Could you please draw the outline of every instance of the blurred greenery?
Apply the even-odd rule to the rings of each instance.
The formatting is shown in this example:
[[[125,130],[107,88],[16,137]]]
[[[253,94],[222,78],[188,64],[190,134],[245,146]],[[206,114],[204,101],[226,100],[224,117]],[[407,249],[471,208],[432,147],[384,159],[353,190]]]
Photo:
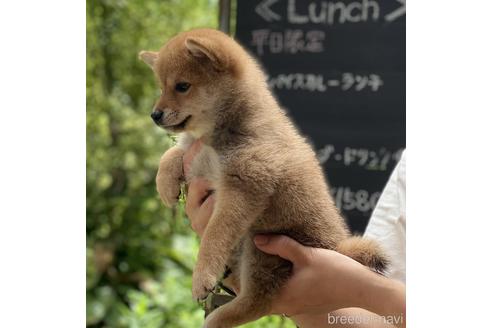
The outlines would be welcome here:
[[[87,220],[86,327],[200,327],[203,321],[203,310],[191,299],[191,274],[198,247],[198,240],[191,230],[185,216],[182,203],[174,209],[167,209],[161,203],[156,192],[154,180],[160,155],[173,144],[173,138],[152,124],[149,114],[158,93],[153,74],[137,57],[139,50],[156,50],[175,33],[195,27],[217,27],[218,1],[164,0],[141,1],[131,0],[87,0]],[[267,317],[244,327],[295,327],[292,323],[279,317]]]

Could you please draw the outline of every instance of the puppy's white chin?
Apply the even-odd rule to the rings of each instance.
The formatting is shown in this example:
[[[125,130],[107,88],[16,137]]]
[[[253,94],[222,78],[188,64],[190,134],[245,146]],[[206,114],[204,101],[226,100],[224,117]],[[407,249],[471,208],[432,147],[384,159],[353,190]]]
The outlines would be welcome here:
[[[186,131],[186,133],[187,133],[193,137],[195,139],[197,139],[202,138],[202,137],[211,133],[211,131],[210,131],[204,127],[199,127],[195,128],[191,128]]]

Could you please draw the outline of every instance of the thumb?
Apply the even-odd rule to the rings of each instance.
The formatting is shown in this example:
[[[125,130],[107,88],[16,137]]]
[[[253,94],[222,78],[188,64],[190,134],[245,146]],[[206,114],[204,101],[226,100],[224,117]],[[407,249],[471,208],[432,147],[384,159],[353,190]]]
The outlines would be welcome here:
[[[254,241],[257,248],[266,253],[279,256],[292,262],[297,265],[302,264],[306,261],[307,258],[306,247],[299,243],[295,240],[287,236],[283,235],[271,235],[259,234],[254,237]]]

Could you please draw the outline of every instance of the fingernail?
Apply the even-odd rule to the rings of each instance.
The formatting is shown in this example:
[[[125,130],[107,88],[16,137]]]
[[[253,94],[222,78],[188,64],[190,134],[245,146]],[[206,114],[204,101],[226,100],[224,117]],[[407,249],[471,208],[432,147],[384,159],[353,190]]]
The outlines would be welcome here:
[[[268,244],[270,238],[268,236],[264,235],[257,235],[254,237],[254,241],[256,245],[262,246]]]

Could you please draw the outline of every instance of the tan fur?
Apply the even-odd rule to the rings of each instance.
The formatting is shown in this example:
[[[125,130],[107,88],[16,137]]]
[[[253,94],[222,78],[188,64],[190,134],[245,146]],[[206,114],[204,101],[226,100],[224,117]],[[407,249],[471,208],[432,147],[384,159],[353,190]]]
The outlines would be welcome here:
[[[336,247],[336,251],[352,258],[372,268],[378,272],[383,273],[388,264],[388,260],[378,243],[372,240],[358,236],[352,236],[340,242]]]
[[[351,238],[345,223],[335,205],[314,152],[286,115],[268,89],[265,75],[254,60],[231,38],[216,30],[202,29],[182,33],[170,40],[158,53],[146,52],[142,57],[153,69],[159,80],[163,92],[154,109],[165,113],[159,124],[171,131],[185,134],[188,146],[192,138],[201,138],[206,146],[195,158],[192,164],[192,174],[210,179],[216,191],[215,209],[203,235],[193,278],[193,297],[200,300],[206,296],[223,274],[226,264],[231,267],[233,276],[229,279],[239,293],[237,298],[216,310],[206,320],[205,327],[231,327],[255,320],[269,313],[272,298],[291,273],[291,263],[278,257],[265,254],[257,249],[251,241],[255,233],[275,233],[288,235],[307,246],[335,249],[379,270],[386,264],[385,257],[374,242]],[[158,190],[165,203],[174,198],[177,188],[159,184],[178,183],[183,177],[163,177],[165,171],[171,175],[178,174],[173,163],[179,162],[180,153],[170,149],[170,156],[164,155],[157,178]],[[188,82],[192,86],[186,93],[179,93],[174,89],[177,82]],[[185,126],[175,126],[187,118]]]
[[[182,181],[183,171],[183,160],[184,150],[176,146],[171,148],[161,157],[158,172],[156,178],[156,184],[158,192],[164,204],[169,207],[174,205],[178,200],[180,192],[180,185]]]

